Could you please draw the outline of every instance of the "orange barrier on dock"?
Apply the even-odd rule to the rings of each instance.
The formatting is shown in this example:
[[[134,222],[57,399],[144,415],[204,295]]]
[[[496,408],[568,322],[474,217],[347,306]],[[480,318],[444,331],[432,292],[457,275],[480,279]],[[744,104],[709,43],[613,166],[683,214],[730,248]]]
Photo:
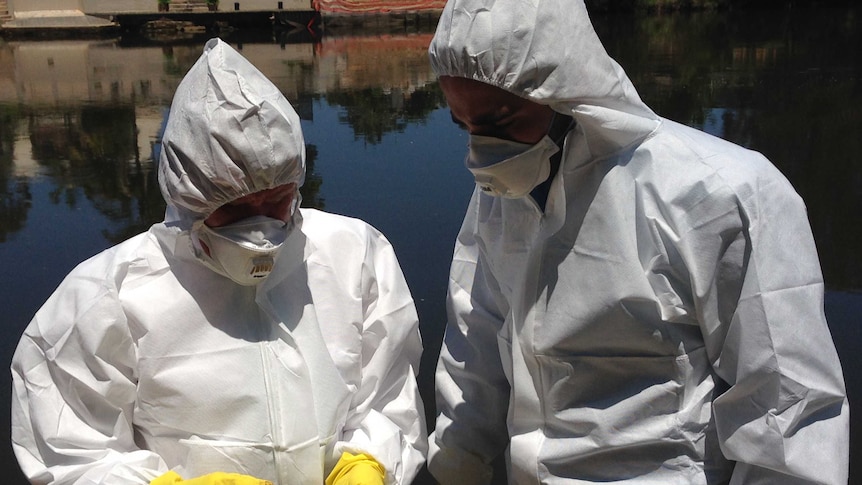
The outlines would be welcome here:
[[[355,13],[359,14],[378,13],[387,13],[403,11],[441,10],[445,4],[447,0],[313,0],[314,9],[323,13]]]

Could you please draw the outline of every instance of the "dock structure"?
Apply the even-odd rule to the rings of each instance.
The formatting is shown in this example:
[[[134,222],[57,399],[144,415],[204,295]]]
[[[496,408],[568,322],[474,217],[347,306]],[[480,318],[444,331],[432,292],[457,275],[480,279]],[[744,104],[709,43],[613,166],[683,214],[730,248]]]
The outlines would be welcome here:
[[[333,27],[365,28],[402,23],[406,25],[436,20],[446,0],[0,0],[0,36],[49,36],[112,35],[118,32],[140,29],[149,23],[175,22],[179,24],[191,24],[204,27],[220,24],[242,29],[265,26],[303,28],[321,27],[328,23]]]
[[[54,1],[38,0],[0,0],[0,33],[10,33],[30,31],[54,31],[60,29],[68,29],[80,32],[92,33],[115,28],[116,24],[108,18],[86,14],[81,8],[81,2],[76,0],[58,0]]]
[[[7,33],[16,33],[65,30],[74,31],[80,33],[93,33],[108,32],[118,28],[118,24],[112,20],[85,14],[78,10],[50,10],[52,11],[24,12],[17,15],[6,14],[7,18],[0,26],[0,32]]]
[[[21,35],[70,36],[93,34],[111,34],[127,28],[136,28],[152,20],[163,20],[207,25],[216,22],[237,23],[241,26],[271,24],[275,15],[304,23],[318,15],[312,0],[0,0],[0,35],[7,36]]]

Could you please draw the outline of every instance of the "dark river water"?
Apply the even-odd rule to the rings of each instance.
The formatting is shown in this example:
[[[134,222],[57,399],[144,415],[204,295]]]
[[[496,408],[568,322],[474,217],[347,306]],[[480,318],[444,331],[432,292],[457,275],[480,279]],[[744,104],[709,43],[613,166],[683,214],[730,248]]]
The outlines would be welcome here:
[[[624,66],[646,102],[662,115],[763,152],[780,168],[807,202],[827,286],[826,313],[841,357],[852,408],[851,484],[862,483],[862,378],[862,325],[862,59],[862,10],[823,8],[751,11],[655,16],[596,16],[593,21],[609,52]],[[154,175],[152,154],[167,107],[180,78],[197,58],[207,36],[169,39],[126,38],[93,40],[0,40],[0,310],[0,363],[7,369],[18,338],[32,316],[68,271],[80,261],[143,230],[162,218],[164,207]],[[298,32],[282,35],[235,32],[221,36],[244,54],[281,88],[301,115],[309,156],[309,175],[303,191],[305,205],[362,218],[386,233],[395,248],[418,307],[425,347],[419,382],[429,411],[433,415],[433,370],[444,327],[444,299],[451,248],[474,183],[462,163],[467,138],[453,124],[425,55],[431,29],[420,28],[371,35],[332,31],[319,35]],[[24,484],[9,446],[9,371],[0,374],[0,468],[4,483]]]

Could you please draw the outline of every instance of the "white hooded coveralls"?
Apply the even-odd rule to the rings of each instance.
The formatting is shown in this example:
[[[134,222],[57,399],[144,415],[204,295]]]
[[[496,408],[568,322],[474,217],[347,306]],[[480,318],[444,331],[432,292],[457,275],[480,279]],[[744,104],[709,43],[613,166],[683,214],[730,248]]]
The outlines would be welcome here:
[[[657,116],[643,104],[621,67],[606,54],[593,30],[583,3],[577,0],[449,0],[428,51],[436,74],[482,81],[574,117],[576,125],[566,138],[561,166],[551,185],[544,213],[532,198],[504,199],[474,191],[454,251],[448,295],[449,322],[436,376],[438,417],[429,452],[429,468],[442,484],[488,484],[491,460],[507,448],[509,482],[517,485],[566,483],[707,484],[847,484],[849,416],[842,371],[823,313],[823,282],[804,204],[787,181],[762,155]]]
[[[169,206],[167,221],[86,261],[73,270],[31,321],[13,357],[13,446],[23,471],[34,483],[77,484],[144,484],[172,468],[186,479],[216,471],[246,474],[284,485],[320,485],[343,451],[369,453],[386,468],[386,484],[409,484],[423,463],[426,443],[423,411],[415,380],[422,348],[414,304],[391,246],[383,235],[362,221],[306,209],[295,211],[291,231],[269,277],[257,286],[241,286],[207,268],[196,258],[188,229],[224,203],[261,190],[304,180],[305,152],[298,116],[273,84],[228,45],[213,39],[177,89],[163,141],[159,180]]]

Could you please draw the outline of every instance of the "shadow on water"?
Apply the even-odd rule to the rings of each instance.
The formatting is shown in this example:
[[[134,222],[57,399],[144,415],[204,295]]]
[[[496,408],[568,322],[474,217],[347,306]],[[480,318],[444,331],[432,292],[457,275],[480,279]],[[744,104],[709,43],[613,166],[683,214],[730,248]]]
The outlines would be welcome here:
[[[763,152],[784,172],[806,201],[827,284],[826,311],[845,371],[851,403],[853,457],[861,456],[862,381],[853,371],[862,367],[856,348],[862,343],[862,257],[858,250],[862,228],[862,172],[857,162],[860,147],[862,59],[856,56],[862,37],[856,9],[798,9],[655,16],[595,16],[595,25],[609,52],[624,66],[646,102],[663,115]],[[4,308],[5,338],[0,345],[0,355],[7,366],[21,331],[44,300],[74,264],[160,221],[164,210],[153,168],[152,151],[177,82],[197,58],[206,35],[165,41],[139,37],[85,41],[12,41],[0,44],[0,260],[6,273],[0,281],[0,308]],[[304,205],[364,218],[386,234],[396,249],[419,311],[426,350],[420,372],[420,388],[433,417],[433,370],[442,335],[447,274],[452,245],[473,184],[461,162],[467,138],[452,125],[426,56],[431,29],[365,34],[334,29],[325,35],[230,32],[221,34],[273,80],[300,112],[309,156],[309,175],[303,191]],[[9,417],[9,373],[0,387],[0,414]],[[7,441],[0,449],[1,469],[18,470]],[[856,457],[851,466],[851,483],[862,481],[862,462]],[[0,436],[10,435],[8,419],[1,419]],[[6,483],[27,483],[18,475]]]

